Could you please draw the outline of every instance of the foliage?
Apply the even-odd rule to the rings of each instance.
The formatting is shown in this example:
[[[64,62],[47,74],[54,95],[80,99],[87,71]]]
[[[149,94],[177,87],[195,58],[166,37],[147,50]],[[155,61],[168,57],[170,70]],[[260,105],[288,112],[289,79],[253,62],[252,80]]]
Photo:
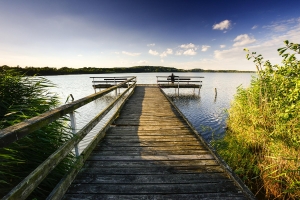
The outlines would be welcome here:
[[[249,52],[246,56],[248,60],[253,59],[258,72],[258,76],[252,78],[251,87],[244,89],[239,87],[235,98],[229,111],[229,117],[227,124],[228,129],[224,138],[220,140],[214,141],[214,145],[220,154],[243,180],[255,191],[264,191],[264,195],[268,198],[291,199],[296,199],[300,198],[300,167],[299,169],[300,132],[300,62],[295,55],[300,53],[300,45],[285,41],[285,47],[278,49],[279,54],[283,57],[282,65],[273,65],[268,61],[264,61],[261,55],[256,56],[255,52],[250,53],[246,48],[245,51]]]
[[[7,193],[22,180],[40,164],[71,136],[68,128],[66,124],[66,118],[52,123],[36,131],[4,148],[0,148],[0,197]],[[47,88],[55,86],[45,79],[40,77],[25,77],[14,71],[1,68],[0,71],[0,129],[2,129],[43,113],[57,106],[59,102],[57,96],[48,92]],[[50,176],[43,181],[33,195],[35,197],[44,198],[47,193],[51,190],[61,178],[64,173],[69,169],[69,165],[72,160],[72,155],[71,155],[61,163],[58,167],[54,169]]]
[[[38,75],[55,75],[78,74],[94,74],[117,73],[134,73],[157,72],[229,72],[234,73],[240,71],[232,70],[211,70],[195,69],[187,70],[179,69],[171,67],[155,66],[143,66],[125,67],[103,68],[90,67],[76,68],[72,68],[64,67],[57,69],[58,68],[44,67],[28,67],[22,68],[18,66],[16,67],[10,67],[6,65],[2,65],[4,66],[0,66],[0,69],[13,69],[23,74],[25,74],[29,76]],[[248,71],[242,71],[245,72],[250,72]]]

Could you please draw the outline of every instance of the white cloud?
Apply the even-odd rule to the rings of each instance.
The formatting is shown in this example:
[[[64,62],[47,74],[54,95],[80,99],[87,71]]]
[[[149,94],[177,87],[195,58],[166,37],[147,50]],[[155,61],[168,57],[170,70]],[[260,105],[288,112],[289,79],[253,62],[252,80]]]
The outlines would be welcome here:
[[[195,45],[191,43],[187,44],[183,44],[179,46],[182,48],[187,49],[195,48]]]
[[[152,55],[158,55],[159,53],[157,51],[153,50],[150,49],[148,53]]]
[[[204,51],[204,52],[206,51],[211,47],[207,45],[202,45],[202,51]]]
[[[148,47],[155,46],[155,43],[150,43],[152,44],[147,44]]]
[[[142,53],[134,53],[123,51],[122,52],[123,54],[131,56],[138,56]]]
[[[80,54],[76,56],[81,57],[84,56]]]
[[[198,53],[193,49],[189,49],[185,51],[182,53],[185,55],[195,55]]]
[[[270,25],[263,26],[263,28],[269,29],[276,32],[283,32],[289,30],[291,27],[293,25],[300,22],[300,18],[291,18],[293,19],[278,21],[274,22]]]
[[[169,48],[168,48],[166,52],[168,53],[166,54],[173,54],[173,50]]]
[[[250,29],[254,29],[253,30],[259,27],[256,25],[255,25]]]
[[[259,43],[255,45],[247,46],[250,52],[256,52],[264,57],[264,60],[269,60],[273,64],[280,64],[283,58],[278,55],[277,49],[284,46],[283,41],[288,37],[290,42],[299,42],[300,22],[295,26],[291,27],[290,30],[279,36],[273,32],[267,38],[267,40],[263,40],[259,41]],[[256,70],[255,66],[252,61],[248,61],[245,56],[246,52],[243,51],[243,47],[237,46],[230,49],[222,50],[218,50],[214,51],[214,61],[210,64],[211,68],[235,69],[242,70],[251,70],[255,71]],[[205,65],[202,61],[198,63],[198,67],[204,66],[203,67],[205,70]]]
[[[227,46],[225,45],[220,45],[220,48],[225,48]]]
[[[118,55],[119,54],[121,53],[118,52],[113,52]]]
[[[173,54],[173,50],[169,48],[167,50],[163,52],[160,56],[162,58],[167,56],[168,55]]]
[[[195,44],[191,43],[187,44],[189,43],[185,44],[183,44],[179,46],[181,48],[186,50],[180,50],[176,51],[176,54],[174,55],[196,55],[197,53],[196,51],[198,48]]]
[[[243,34],[238,36],[234,39],[234,43],[235,42],[233,45],[234,47],[241,46],[245,45],[250,44],[256,41],[257,40],[253,38],[255,37],[251,37],[247,34]]]
[[[219,60],[225,60],[223,61],[227,60],[225,61],[232,60],[241,59],[241,60],[245,58],[245,52],[243,52],[242,48],[236,47],[234,48],[233,48],[226,50],[215,50],[214,53],[214,57]]]
[[[175,55],[182,55],[183,53],[183,51],[181,50],[177,51],[176,51]]]
[[[225,20],[223,21],[218,24],[213,25],[213,29],[216,30],[220,30],[229,29],[231,25],[231,22],[229,20]]]
[[[282,32],[287,30],[288,29],[287,25],[282,24],[280,25],[275,25],[271,27],[273,31],[278,32]]]
[[[141,60],[136,63],[140,64],[146,64],[148,62],[145,60]]]

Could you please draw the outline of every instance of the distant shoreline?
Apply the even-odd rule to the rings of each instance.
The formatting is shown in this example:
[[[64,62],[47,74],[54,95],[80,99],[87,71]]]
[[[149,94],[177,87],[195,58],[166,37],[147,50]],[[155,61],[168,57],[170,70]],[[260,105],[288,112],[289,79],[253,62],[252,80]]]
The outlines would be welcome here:
[[[143,66],[125,67],[103,68],[90,67],[76,68],[72,68],[64,67],[60,68],[44,67],[27,67],[23,68],[19,67],[10,67],[6,65],[2,65],[0,69],[5,70],[14,70],[28,76],[32,76],[37,75],[37,76],[60,75],[69,75],[92,74],[101,74],[124,73],[136,73],[169,72],[196,72],[203,73],[201,72],[216,73],[255,73],[255,71],[248,71],[228,70],[215,70],[193,69],[187,70],[170,67],[156,66]]]

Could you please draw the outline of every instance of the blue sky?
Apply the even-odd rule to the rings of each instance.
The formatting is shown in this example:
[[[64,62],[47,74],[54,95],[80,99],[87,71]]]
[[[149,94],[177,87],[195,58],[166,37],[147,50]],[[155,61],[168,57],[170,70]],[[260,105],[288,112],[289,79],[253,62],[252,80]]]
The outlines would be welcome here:
[[[51,67],[128,67],[142,65],[174,67],[184,69],[202,68],[207,69],[255,70],[253,63],[245,59],[244,47],[260,53],[274,64],[280,64],[281,60],[276,49],[282,47],[284,39],[296,43],[300,43],[300,0],[283,1],[275,0],[246,1],[224,0],[197,0],[100,0],[50,0],[0,0],[0,65],[18,66]]]

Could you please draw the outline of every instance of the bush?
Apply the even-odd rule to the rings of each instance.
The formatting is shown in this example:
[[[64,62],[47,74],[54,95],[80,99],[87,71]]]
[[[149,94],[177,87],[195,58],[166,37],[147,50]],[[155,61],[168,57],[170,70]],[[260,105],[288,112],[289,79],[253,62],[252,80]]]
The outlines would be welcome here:
[[[72,136],[68,128],[66,119],[58,120],[39,130],[34,132],[4,148],[0,148],[0,197],[5,195],[31,172],[68,139]],[[48,92],[48,87],[54,87],[54,85],[44,78],[40,77],[25,77],[14,71],[2,67],[0,70],[0,129],[2,129],[38,115],[56,107],[59,102],[57,96]],[[74,156],[69,155],[40,185],[33,194],[32,197],[43,198],[47,195],[61,178],[64,173],[68,170]]]
[[[255,52],[250,53],[246,48],[248,60],[253,59],[257,69],[258,75],[252,78],[251,86],[245,89],[239,88],[229,111],[229,117],[227,123],[227,130],[224,138],[213,142],[215,147],[219,153],[254,192],[263,191],[266,198],[276,198],[283,199],[287,198],[296,199],[300,198],[300,168],[299,166],[300,160],[299,154],[300,146],[300,61],[296,59],[296,54],[300,54],[300,45],[291,43],[285,40],[285,47],[278,49],[279,54],[283,57],[282,65],[272,65],[269,61],[263,62],[263,57],[260,55],[256,56]],[[293,50],[293,54],[285,52]]]

